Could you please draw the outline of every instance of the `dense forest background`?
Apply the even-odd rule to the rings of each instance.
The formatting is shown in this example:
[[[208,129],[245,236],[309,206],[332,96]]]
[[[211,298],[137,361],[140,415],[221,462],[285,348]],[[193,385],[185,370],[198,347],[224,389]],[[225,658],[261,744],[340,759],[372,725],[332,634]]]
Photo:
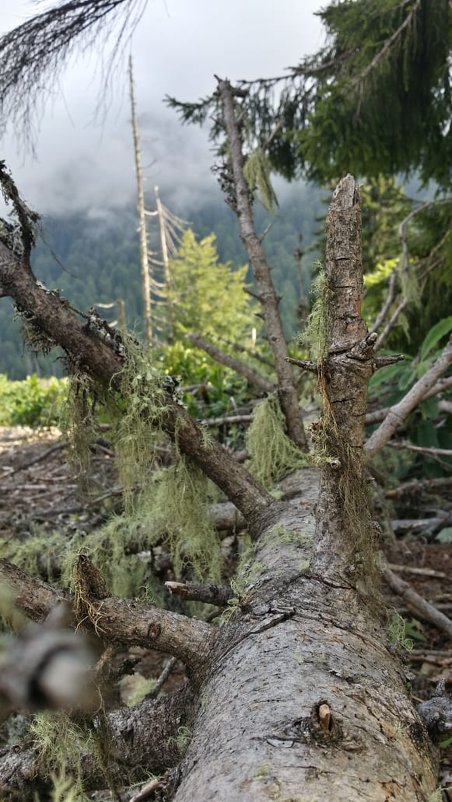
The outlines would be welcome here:
[[[106,211],[104,218],[83,213],[61,216],[43,217],[41,238],[32,258],[35,274],[42,283],[51,289],[58,287],[74,306],[85,311],[95,303],[111,303],[118,298],[124,298],[127,326],[138,334],[142,332],[142,307],[136,209],[132,203],[119,211]],[[289,338],[295,336],[297,329],[296,310],[302,288],[304,295],[308,293],[312,266],[317,256],[315,246],[321,219],[325,213],[324,192],[318,187],[302,182],[283,186],[279,208],[269,215],[261,206],[257,206],[257,225],[262,232],[270,222],[271,226],[265,239],[265,248],[271,265],[278,292],[282,296],[281,307],[286,333]],[[186,221],[199,240],[214,232],[220,262],[230,262],[232,269],[244,265],[247,261],[239,236],[235,216],[225,203],[219,189],[207,196],[205,205],[195,209],[177,208],[171,209]],[[34,371],[42,375],[63,375],[57,359],[36,358],[24,348],[18,320],[14,320],[12,306],[5,302],[0,309],[0,334],[2,345],[0,356],[0,372],[19,380]],[[158,232],[150,225],[149,238],[151,250],[159,251]],[[301,235],[303,285],[294,252],[300,247]],[[115,309],[101,312],[111,321],[115,314]]]

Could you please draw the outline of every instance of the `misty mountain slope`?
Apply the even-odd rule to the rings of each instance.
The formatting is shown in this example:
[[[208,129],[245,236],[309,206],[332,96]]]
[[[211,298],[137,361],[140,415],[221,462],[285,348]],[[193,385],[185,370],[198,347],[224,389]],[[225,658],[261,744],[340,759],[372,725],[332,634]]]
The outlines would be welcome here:
[[[121,297],[125,302],[127,326],[141,334],[142,306],[136,210],[132,204],[119,211],[107,211],[103,217],[80,213],[43,219],[43,235],[33,256],[33,268],[38,279],[50,289],[59,288],[75,307],[85,312],[91,305],[110,303]],[[289,338],[297,331],[296,310],[300,294],[300,275],[294,256],[302,235],[304,292],[308,290],[314,254],[308,250],[314,241],[318,217],[324,214],[320,190],[300,183],[284,187],[279,208],[269,216],[258,203],[256,213],[258,230],[263,231],[268,224],[272,224],[265,240],[265,246],[273,271],[274,279],[282,299],[281,305],[285,328]],[[246,258],[239,237],[235,217],[219,194],[208,198],[204,206],[188,210],[184,208],[172,210],[188,222],[199,239],[215,232],[220,262],[229,262],[235,267],[245,264]],[[2,345],[0,356],[0,372],[17,379],[37,370],[43,375],[62,374],[56,354],[38,361],[24,351],[19,322],[13,319],[14,311],[6,298],[0,306],[0,334]],[[159,247],[157,230],[150,226],[150,247],[155,253]],[[111,321],[115,314],[114,309],[104,314]]]

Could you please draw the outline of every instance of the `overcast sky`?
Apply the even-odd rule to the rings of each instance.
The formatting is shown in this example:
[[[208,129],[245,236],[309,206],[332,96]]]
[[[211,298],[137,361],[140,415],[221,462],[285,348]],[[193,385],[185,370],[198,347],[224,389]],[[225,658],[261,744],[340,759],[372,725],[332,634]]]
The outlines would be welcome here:
[[[206,135],[191,127],[181,127],[175,112],[166,108],[162,101],[166,94],[185,100],[194,100],[211,92],[215,85],[214,74],[233,79],[275,75],[297,63],[301,56],[314,51],[324,42],[320,22],[314,13],[326,4],[318,0],[149,0],[145,13],[133,37],[132,48],[141,139],[148,189],[158,183],[163,200],[182,209],[198,203],[205,192],[212,191],[216,181],[208,172],[212,159]],[[55,213],[83,209],[95,213],[130,203],[134,196],[134,171],[126,72],[126,56],[116,75],[114,91],[110,94],[107,114],[97,120],[95,113],[100,94],[99,66],[94,53],[87,57],[73,58],[61,79],[60,88],[48,104],[38,132],[35,158],[19,149],[15,132],[10,130],[2,142],[2,156],[11,168],[24,196],[40,213]],[[0,0],[2,32],[14,27],[36,12],[36,5],[30,0]],[[40,4],[40,10],[53,4]]]

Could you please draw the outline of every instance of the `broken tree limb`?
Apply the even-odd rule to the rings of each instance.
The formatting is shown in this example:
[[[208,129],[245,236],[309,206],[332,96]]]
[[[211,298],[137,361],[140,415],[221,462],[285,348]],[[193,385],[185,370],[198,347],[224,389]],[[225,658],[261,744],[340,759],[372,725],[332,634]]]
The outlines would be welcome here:
[[[227,606],[228,602],[234,595],[230,587],[211,583],[207,584],[201,584],[193,582],[188,582],[166,581],[165,586],[169,592],[180,596],[187,600],[192,600],[212,604],[218,606]]]
[[[373,367],[374,371],[378,370],[389,365],[395,364],[405,360],[405,356],[401,354],[396,354],[394,355],[388,355],[380,357],[376,357],[373,361]]]
[[[228,80],[218,80],[218,90],[222,104],[224,125],[228,142],[228,153],[235,200],[234,205],[240,228],[240,235],[248,256],[258,288],[258,293],[263,312],[269,343],[274,356],[278,383],[278,394],[286,425],[288,435],[302,450],[307,450],[307,441],[299,408],[298,397],[293,371],[286,359],[288,352],[279,311],[279,305],[265,253],[255,229],[250,193],[244,172],[245,163],[239,122],[237,116],[233,88]]]
[[[368,382],[373,370],[375,334],[368,334],[360,313],[362,298],[361,220],[359,188],[353,177],[349,175],[340,181],[333,195],[327,218],[325,267],[324,271],[325,289],[322,294],[324,351],[319,361],[319,386],[323,402],[322,419],[312,430],[314,442],[322,455],[321,482],[316,521],[318,572],[342,582],[358,581],[361,573],[366,572],[366,583],[373,585],[370,579],[373,562],[371,533],[364,476],[363,453],[364,418],[367,407]]]
[[[390,569],[388,565],[384,565],[382,569],[383,576],[387,583],[393,591],[403,598],[408,607],[412,612],[433,624],[436,628],[447,634],[449,638],[452,638],[452,620],[447,617],[419,594],[406,582],[399,577]]]
[[[176,656],[190,669],[195,670],[201,667],[213,645],[216,630],[204,622],[158,608],[147,607],[134,601],[115,597],[97,598],[88,598],[89,620],[99,635],[108,640],[116,641],[129,645],[139,645]],[[0,563],[0,581],[8,584],[15,593],[15,605],[34,621],[44,620],[51,610],[64,596],[40,580],[35,579],[7,561],[2,559]]]
[[[273,393],[276,389],[275,385],[269,380],[240,360],[225,353],[196,333],[187,333],[186,338],[199,348],[207,353],[218,362],[230,368],[243,377],[260,390],[262,390],[267,393]]]
[[[318,369],[317,363],[311,360],[302,360],[290,357],[286,357],[286,361],[304,370],[317,373]]]
[[[452,377],[446,377],[448,378],[441,379],[430,388],[420,400],[419,403],[432,397],[448,390],[452,387]],[[385,407],[374,411],[366,413],[365,420],[366,425],[369,425],[380,422],[385,419],[391,407]]]
[[[172,655],[178,658],[191,670],[199,670],[205,661],[215,639],[215,629],[205,622],[158,608],[144,606],[136,602],[112,597],[100,601],[98,605],[94,604],[91,619],[97,631],[102,637],[129,645],[139,645]]]
[[[440,356],[428,371],[418,380],[404,397],[398,403],[391,407],[382,423],[370,437],[365,444],[365,451],[369,457],[375,454],[385,446],[397,429],[403,422],[412,410],[425,398],[426,394],[436,383],[452,363],[452,340],[451,338]]]
[[[399,317],[404,310],[408,304],[408,300],[403,299],[398,305],[383,330],[379,335],[375,345],[375,349],[376,351],[383,347],[384,344],[390,333],[397,323]]]

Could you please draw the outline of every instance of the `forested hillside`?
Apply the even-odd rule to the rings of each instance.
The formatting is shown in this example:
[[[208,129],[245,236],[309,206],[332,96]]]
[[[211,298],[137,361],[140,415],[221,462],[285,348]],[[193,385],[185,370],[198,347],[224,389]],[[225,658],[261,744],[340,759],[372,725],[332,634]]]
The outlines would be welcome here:
[[[125,302],[127,323],[130,329],[140,332],[142,325],[142,309],[137,224],[135,208],[133,204],[118,212],[108,212],[101,219],[82,214],[42,219],[43,236],[33,256],[33,266],[38,279],[49,288],[58,287],[74,306],[85,311],[95,302],[105,304],[122,297]],[[282,298],[281,306],[286,332],[290,337],[296,333],[296,309],[300,294],[300,275],[294,255],[302,235],[304,286],[303,291],[307,291],[315,253],[308,250],[313,243],[319,226],[318,218],[324,214],[321,190],[299,182],[282,188],[280,207],[270,215],[260,206],[257,210],[258,229],[262,231],[272,222],[265,240],[265,247],[272,267],[277,288]],[[212,233],[216,234],[219,259],[237,267],[247,262],[239,236],[235,218],[218,191],[206,200],[205,206],[193,210],[181,208],[173,211],[186,220],[199,239]],[[3,303],[0,309],[0,335],[2,343],[0,358],[0,371],[17,380],[36,370],[42,375],[61,375],[60,364],[54,359],[35,358],[24,351],[19,322],[14,319],[11,304]],[[158,234],[150,227],[150,249],[158,251]],[[112,321],[113,310],[102,312]]]

